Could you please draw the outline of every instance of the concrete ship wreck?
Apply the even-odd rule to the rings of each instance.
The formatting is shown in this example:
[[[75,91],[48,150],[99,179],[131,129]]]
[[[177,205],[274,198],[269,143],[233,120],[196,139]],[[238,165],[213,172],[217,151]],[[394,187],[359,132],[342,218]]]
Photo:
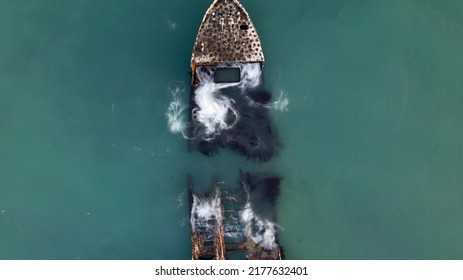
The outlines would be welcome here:
[[[241,188],[220,188],[221,182],[217,180],[213,181],[213,191],[206,193],[201,193],[194,190],[193,184],[190,180],[190,197],[191,211],[190,215],[192,250],[192,259],[196,260],[203,259],[223,260],[228,259],[268,260],[279,260],[283,259],[282,249],[278,243],[276,234],[277,226],[274,222],[276,214],[275,207],[276,199],[279,193],[280,177],[268,174],[250,173],[241,172],[240,177]]]
[[[272,123],[269,112],[271,100],[271,94],[262,87],[262,72],[264,65],[264,56],[261,43],[254,26],[247,12],[238,0],[215,0],[207,11],[202,21],[194,46],[191,61],[192,76],[191,81],[191,124],[188,138],[193,139],[191,146],[196,147],[204,154],[210,156],[218,152],[222,148],[229,149],[239,153],[249,159],[261,162],[268,161],[277,155],[282,146],[277,132]]]
[[[264,57],[260,40],[253,24],[248,14],[242,5],[236,0],[215,0],[206,13],[202,21],[195,43],[191,61],[192,70],[194,75],[197,66],[213,66],[223,62],[260,63],[262,67],[264,63]]]
[[[269,105],[271,94],[262,89],[262,72],[264,65],[264,56],[261,43],[254,26],[247,12],[238,0],[215,0],[204,15],[194,46],[191,61],[191,125],[189,134],[190,148],[195,147],[203,154],[211,156],[224,148],[237,152],[249,159],[261,162],[267,162],[276,155],[282,146],[269,116]],[[279,192],[280,176],[264,173],[248,173],[240,171],[239,181],[240,187],[224,189],[217,179],[213,180],[213,190],[207,193],[196,192],[193,180],[189,180],[191,210],[190,214],[192,250],[192,259],[271,259],[275,260],[282,259],[282,250],[276,239],[275,204]]]

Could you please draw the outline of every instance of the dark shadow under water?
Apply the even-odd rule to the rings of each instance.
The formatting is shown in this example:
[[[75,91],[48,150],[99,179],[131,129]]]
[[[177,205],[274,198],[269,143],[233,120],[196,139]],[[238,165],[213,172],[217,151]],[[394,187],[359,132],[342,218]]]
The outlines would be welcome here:
[[[219,94],[229,97],[233,102],[233,106],[237,113],[237,116],[229,109],[226,122],[230,125],[234,123],[230,128],[224,129],[217,135],[212,138],[205,139],[200,135],[204,132],[200,124],[193,123],[194,146],[202,153],[208,156],[218,153],[221,148],[226,148],[237,152],[244,156],[248,159],[260,162],[266,162],[277,156],[283,146],[278,133],[270,116],[270,104],[272,97],[271,93],[261,88],[243,91],[237,87],[232,87],[220,90]]]

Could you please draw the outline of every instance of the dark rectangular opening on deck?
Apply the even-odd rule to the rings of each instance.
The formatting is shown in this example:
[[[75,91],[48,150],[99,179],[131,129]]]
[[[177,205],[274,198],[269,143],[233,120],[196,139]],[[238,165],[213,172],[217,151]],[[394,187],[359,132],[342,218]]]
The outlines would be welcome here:
[[[240,82],[240,68],[236,67],[232,67],[234,68],[217,68],[215,69],[214,78],[214,82],[217,83],[235,83]]]

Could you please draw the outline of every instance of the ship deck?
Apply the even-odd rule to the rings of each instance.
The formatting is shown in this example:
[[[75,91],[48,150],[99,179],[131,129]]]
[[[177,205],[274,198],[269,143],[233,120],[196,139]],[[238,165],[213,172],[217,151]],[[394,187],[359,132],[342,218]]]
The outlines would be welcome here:
[[[192,73],[198,65],[214,65],[222,62],[259,63],[264,64],[264,56],[260,39],[254,26],[247,12],[238,0],[215,0],[205,14],[199,29],[194,46],[191,61]]]

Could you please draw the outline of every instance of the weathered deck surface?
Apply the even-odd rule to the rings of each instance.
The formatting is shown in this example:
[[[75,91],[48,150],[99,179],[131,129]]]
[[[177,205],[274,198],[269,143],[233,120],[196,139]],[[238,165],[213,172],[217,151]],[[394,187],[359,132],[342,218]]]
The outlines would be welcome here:
[[[264,248],[252,240],[252,236],[246,236],[241,224],[231,224],[230,216],[237,216],[241,210],[238,206],[243,202],[235,199],[236,196],[223,196],[219,188],[217,187],[207,196],[196,196],[198,200],[206,201],[212,198],[219,202],[220,214],[212,217],[208,220],[202,220],[197,217],[192,208],[191,227],[192,255],[193,260],[207,259],[218,260],[223,260],[228,259],[231,254],[243,253],[248,260],[283,260],[281,248],[278,244],[274,250],[269,250]],[[237,242],[229,242],[223,237],[228,233],[232,232],[242,236],[244,240]],[[192,191],[192,185],[190,185],[191,196],[194,195]]]
[[[260,40],[253,24],[247,12],[238,0],[214,0],[203,18],[194,46],[191,60],[192,76],[192,86],[195,87],[199,81],[196,76],[196,71],[209,71],[218,65],[232,63],[246,64],[251,63],[259,63],[262,70],[264,62],[264,56]],[[215,201],[212,215],[200,215],[204,210],[198,211],[194,210],[192,205],[191,221],[192,259],[211,259],[220,260],[227,259],[233,254],[244,254],[247,259],[266,259],[275,260],[282,259],[282,248],[277,244],[276,248],[269,250],[254,242],[250,232],[245,231],[239,217],[245,198],[239,199],[239,195],[232,196],[222,195],[220,190],[217,186],[213,192],[206,196],[194,195],[192,184],[190,188],[192,202],[207,204],[211,200]]]
[[[247,12],[238,0],[215,0],[206,12],[198,32],[192,55],[191,64],[193,71],[196,65],[211,65],[223,62],[235,62],[246,63],[257,62],[264,63],[264,57],[260,40],[253,24]]]
[[[212,215],[206,220],[198,216],[192,208],[191,217],[191,224],[192,256],[194,260],[202,259],[225,260],[225,246],[223,238],[223,221],[220,213],[216,213],[216,215]],[[216,187],[211,197],[217,201],[220,201],[220,190]],[[203,199],[207,200],[207,198],[196,198],[198,202]],[[220,212],[222,212],[221,205],[216,205],[221,209],[216,209]],[[196,199],[191,197],[191,202]],[[191,190],[191,184],[190,186],[190,192]]]

